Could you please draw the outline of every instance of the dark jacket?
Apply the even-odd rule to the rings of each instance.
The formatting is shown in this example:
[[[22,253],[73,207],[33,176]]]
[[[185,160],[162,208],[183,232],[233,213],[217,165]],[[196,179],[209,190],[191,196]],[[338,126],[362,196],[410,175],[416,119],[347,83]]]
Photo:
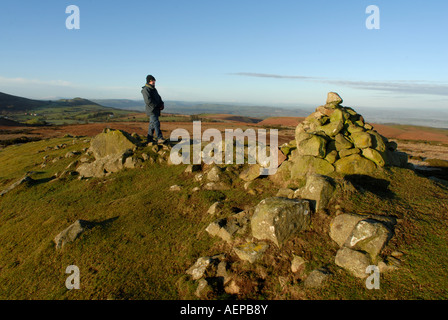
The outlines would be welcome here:
[[[148,85],[143,86],[141,91],[145,102],[145,106],[146,112],[147,115],[154,114],[160,116],[160,107],[162,106],[163,102],[163,101],[158,92],[156,88],[152,86],[147,84]]]

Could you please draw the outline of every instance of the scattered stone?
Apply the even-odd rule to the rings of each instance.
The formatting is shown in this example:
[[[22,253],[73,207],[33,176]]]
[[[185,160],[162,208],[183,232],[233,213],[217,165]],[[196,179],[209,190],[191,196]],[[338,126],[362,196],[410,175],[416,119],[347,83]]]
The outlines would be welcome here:
[[[387,261],[379,261],[377,267],[378,265],[379,270],[381,273],[392,272],[398,270],[401,264],[401,262],[399,259],[392,257],[387,257]]]
[[[210,215],[218,215],[218,214],[223,207],[224,204],[222,202],[218,201],[214,203],[213,203],[210,207],[207,212]]]
[[[217,236],[229,243],[233,241],[234,235],[244,233],[247,225],[249,221],[248,215],[246,211],[242,211],[242,212],[226,218],[220,219],[210,223],[206,230],[211,236]]]
[[[223,282],[223,285],[226,285],[232,278],[228,271],[227,270],[227,262],[225,261],[220,261],[217,267],[216,276],[217,277],[222,278]]]
[[[315,205],[314,207],[315,211],[320,211],[326,209],[335,191],[334,183],[331,178],[325,176],[314,174],[309,174],[307,178],[305,187],[301,190],[300,194],[301,198],[315,201]]]
[[[211,182],[219,182],[221,179],[222,172],[221,168],[215,165],[207,172],[206,176],[207,180]]]
[[[329,237],[333,240],[341,247],[343,246],[347,239],[351,234],[354,228],[358,222],[368,217],[364,216],[355,214],[340,214],[333,219],[330,224],[330,228]]]
[[[181,186],[177,185],[174,185],[170,186],[169,190],[172,191],[179,191],[181,190]]]
[[[341,267],[349,272],[356,277],[360,278],[364,278],[368,276],[366,272],[367,267],[372,264],[368,255],[369,254],[354,250],[344,247],[339,249],[336,255],[335,260],[335,264]]]
[[[27,175],[25,175],[25,176],[11,185],[7,188],[0,192],[0,196],[2,196],[10,191],[11,191],[16,188],[20,185],[26,183],[32,183],[34,180],[30,177]]]
[[[233,295],[237,295],[239,294],[241,289],[240,288],[233,279],[224,289],[226,293]]]
[[[261,166],[258,164],[250,164],[246,169],[241,172],[239,176],[242,180],[247,181],[247,182],[252,181],[259,177],[261,174]]]
[[[242,260],[247,261],[251,263],[255,263],[258,259],[260,259],[264,252],[268,249],[269,245],[264,243],[257,243],[249,242],[242,245],[233,248],[238,257]]]
[[[283,290],[287,287],[289,280],[289,278],[284,276],[279,276],[278,279],[281,290]]]
[[[213,190],[217,191],[224,190],[228,190],[231,188],[230,185],[227,184],[223,182],[208,182],[210,183],[206,183],[203,187],[204,190]]]
[[[378,259],[378,255],[391,237],[392,236],[391,232],[382,222],[372,219],[365,219],[358,222],[353,229],[350,235],[346,240],[344,245],[348,248],[366,252],[370,255],[370,259],[375,263]]]
[[[54,238],[54,241],[56,245],[56,249],[60,249],[64,247],[65,244],[72,242],[78,238],[82,233],[89,229],[93,228],[96,224],[96,223],[91,222],[84,220],[77,220],[71,225],[60,233]]]
[[[104,132],[96,136],[91,140],[89,149],[93,154],[96,159],[107,157],[113,155],[119,156],[124,154],[128,152],[128,150],[135,150],[137,146],[137,141],[130,135],[124,131],[120,130],[109,129],[105,129]]]
[[[404,253],[400,251],[393,251],[391,254],[392,257],[396,258],[400,258],[404,256]]]
[[[65,158],[69,158],[76,157],[76,156],[81,154],[81,152],[77,151],[70,151],[65,154]]]
[[[197,173],[194,177],[194,181],[199,182],[201,182],[204,178],[204,174],[202,173]]]
[[[141,166],[142,163],[141,160],[135,157],[127,157],[123,165],[126,168],[133,169]]]
[[[293,273],[302,272],[304,271],[306,264],[306,260],[299,256],[293,255],[293,258],[291,262],[291,270]]]
[[[198,284],[195,294],[198,298],[204,298],[208,295],[207,294],[213,291],[213,289],[208,283],[206,279],[200,279],[198,282]]]
[[[221,259],[223,258],[221,254],[216,256],[211,256],[213,257],[207,256],[198,258],[194,265],[189,268],[186,272],[187,274],[191,275],[191,276],[193,280],[197,280],[201,278],[205,275],[206,271],[210,266],[214,264],[218,264]]]
[[[304,282],[304,286],[307,288],[319,288],[324,286],[328,278],[328,277],[332,274],[325,269],[321,268],[312,271],[307,277]]]
[[[184,172],[187,173],[192,173],[197,171],[201,171],[202,169],[201,170],[201,165],[197,164],[188,164]]]
[[[311,213],[310,204],[308,200],[289,199],[275,197],[262,200],[256,207],[251,220],[252,235],[257,239],[262,240],[271,240],[279,247],[292,235],[309,228],[311,221],[310,217]]]
[[[294,193],[295,191],[289,188],[282,188],[277,192],[276,197],[282,197],[292,199],[294,197]]]

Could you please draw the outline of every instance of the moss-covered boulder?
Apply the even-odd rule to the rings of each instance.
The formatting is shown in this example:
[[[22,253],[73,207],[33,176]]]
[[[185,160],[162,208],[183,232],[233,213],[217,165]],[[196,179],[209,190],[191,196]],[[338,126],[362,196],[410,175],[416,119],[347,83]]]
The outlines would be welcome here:
[[[355,147],[362,149],[371,147],[372,145],[372,137],[369,133],[365,132],[356,132],[351,134],[351,138]]]
[[[326,160],[317,157],[309,156],[298,156],[292,159],[291,170],[291,179],[301,179],[306,175],[310,173],[314,173],[324,175],[328,175],[334,172],[335,170],[334,166]]]
[[[361,174],[370,175],[375,173],[378,169],[375,163],[365,158],[358,154],[354,154],[347,157],[342,158],[336,161],[334,165],[337,172],[344,174]]]
[[[383,167],[385,166],[386,162],[382,154],[378,151],[374,149],[370,148],[365,148],[367,149],[363,149],[362,152],[363,157],[364,157],[376,163],[378,166]]]
[[[326,154],[326,143],[327,143],[326,139],[320,136],[316,135],[309,135],[309,137],[297,143],[297,149],[300,155],[307,156],[312,156],[317,157],[324,158]]]
[[[135,150],[137,146],[137,142],[131,135],[121,130],[107,129],[102,133],[101,133],[96,136],[91,140],[91,144],[89,150],[92,152],[96,159],[99,159],[107,156],[118,155],[124,154],[127,150]]]

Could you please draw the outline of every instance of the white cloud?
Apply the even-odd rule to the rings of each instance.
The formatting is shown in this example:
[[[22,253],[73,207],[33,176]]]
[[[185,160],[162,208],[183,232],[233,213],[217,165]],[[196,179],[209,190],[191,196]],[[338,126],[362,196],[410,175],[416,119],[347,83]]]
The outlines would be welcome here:
[[[74,84],[68,81],[62,80],[47,80],[35,79],[15,78],[11,78],[1,77],[0,75],[0,84],[3,85],[42,85],[49,86],[47,85],[53,86],[72,87],[76,86]]]
[[[236,73],[231,73],[231,75],[254,77],[281,79],[294,79],[332,84],[333,85],[339,85],[359,89],[398,93],[413,94],[420,94],[431,95],[448,96],[448,84],[444,83],[426,81],[412,80],[371,81],[334,80],[330,79],[305,76],[299,75],[297,76],[259,73],[240,72]]]

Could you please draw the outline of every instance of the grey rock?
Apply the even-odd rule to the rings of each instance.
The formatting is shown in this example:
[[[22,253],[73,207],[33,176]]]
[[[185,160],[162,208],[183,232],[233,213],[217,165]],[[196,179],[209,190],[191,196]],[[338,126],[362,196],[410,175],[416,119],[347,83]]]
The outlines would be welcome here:
[[[19,180],[14,183],[7,188],[0,192],[0,196],[2,196],[7,193],[18,187],[20,185],[26,183],[32,183],[34,180],[30,177],[27,175],[26,175]]]
[[[246,169],[241,172],[239,176],[242,180],[247,181],[252,181],[259,177],[261,174],[261,166],[258,164],[250,164]]]
[[[334,105],[338,105],[342,103],[343,101],[343,99],[337,93],[333,92],[329,92],[327,95],[327,98],[326,103],[329,104]]]
[[[344,247],[337,251],[335,259],[335,264],[341,267],[349,272],[356,277],[360,278],[364,278],[368,276],[366,272],[367,267],[372,264],[368,255],[369,254],[354,250]]]
[[[234,247],[234,251],[241,260],[247,261],[251,263],[255,263],[258,259],[260,259],[264,252],[268,249],[269,245],[265,243],[257,243],[250,242]]]
[[[315,202],[315,211],[318,211],[326,209],[335,191],[334,183],[331,178],[322,175],[314,174],[310,174],[307,177],[305,188],[301,189],[301,196],[303,199],[314,200]]]
[[[191,173],[199,171],[203,170],[201,168],[201,165],[197,164],[188,164],[184,172],[187,173]]]
[[[193,265],[185,272],[190,275],[192,275],[191,276],[193,280],[197,280],[203,277],[205,274],[208,268],[212,266],[214,264],[218,264],[220,261],[221,256],[204,256],[206,257],[202,257],[198,258],[194,265]]]
[[[58,234],[54,239],[54,241],[56,245],[56,249],[60,249],[64,247],[65,244],[72,242],[78,238],[82,233],[89,229],[93,228],[96,224],[96,223],[91,222],[83,220],[77,220],[71,225],[67,228]]]
[[[279,189],[276,195],[276,197],[282,197],[292,199],[294,196],[295,191],[289,188],[282,188],[280,189]]]
[[[294,255],[292,260],[291,263],[291,271],[294,273],[305,270],[306,260],[299,256]]]
[[[289,237],[303,230],[307,230],[309,228],[311,221],[311,212],[309,200],[289,199],[274,197],[262,200],[256,207],[251,220],[252,235],[257,239],[262,240],[270,240],[280,247]]]
[[[319,288],[324,286],[328,278],[328,277],[332,274],[325,269],[321,268],[320,269],[316,269],[311,272],[307,277],[304,282],[304,286],[307,288]]]
[[[220,211],[223,207],[224,204],[222,202],[218,201],[214,203],[209,207],[209,208],[207,212],[210,215],[218,215]]]
[[[207,172],[206,176],[207,180],[211,182],[218,182],[221,180],[222,170],[218,166],[214,166]]]
[[[231,186],[223,182],[207,182],[203,187],[204,190],[229,190]]]
[[[355,214],[340,214],[333,219],[330,223],[330,230],[329,234],[331,239],[335,241],[340,247],[342,247],[358,222],[366,218],[366,216],[359,215]]]
[[[365,219],[358,222],[353,229],[350,235],[346,240],[344,245],[349,248],[366,252],[370,254],[370,258],[375,264],[381,251],[391,237],[392,235],[390,230],[382,222],[372,219]]]
[[[244,233],[248,224],[249,220],[246,210],[239,213],[229,217],[217,220],[209,224],[206,230],[211,236],[215,236],[219,237],[225,241],[229,243],[233,241],[235,235],[238,234]]]

